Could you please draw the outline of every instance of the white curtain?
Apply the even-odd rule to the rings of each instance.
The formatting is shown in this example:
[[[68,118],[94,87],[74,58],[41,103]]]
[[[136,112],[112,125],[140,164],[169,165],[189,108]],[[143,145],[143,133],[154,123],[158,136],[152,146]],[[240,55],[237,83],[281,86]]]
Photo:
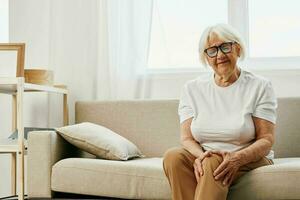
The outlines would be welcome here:
[[[97,72],[97,99],[132,99],[143,98],[146,85],[145,83],[146,77],[144,72],[146,68],[147,64],[148,53],[151,29],[152,9],[153,0],[102,0],[99,4],[99,19],[98,40],[99,52]]]

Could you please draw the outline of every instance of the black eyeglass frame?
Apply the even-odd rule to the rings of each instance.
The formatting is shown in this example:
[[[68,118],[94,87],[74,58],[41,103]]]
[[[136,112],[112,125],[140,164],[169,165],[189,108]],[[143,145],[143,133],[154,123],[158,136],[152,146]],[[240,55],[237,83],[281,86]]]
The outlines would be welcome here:
[[[213,46],[206,49],[204,51],[207,55],[208,56],[211,58],[213,58],[217,56],[218,54],[219,49],[222,53],[227,54],[232,52],[232,46],[233,44],[237,44],[237,42],[233,41],[233,42],[231,41],[229,42],[225,42],[217,46]],[[212,48],[216,48],[217,49],[216,54],[215,56],[211,56],[206,52],[210,49]],[[221,46],[225,44],[230,44],[230,48],[231,47],[229,52],[224,52],[221,47]]]

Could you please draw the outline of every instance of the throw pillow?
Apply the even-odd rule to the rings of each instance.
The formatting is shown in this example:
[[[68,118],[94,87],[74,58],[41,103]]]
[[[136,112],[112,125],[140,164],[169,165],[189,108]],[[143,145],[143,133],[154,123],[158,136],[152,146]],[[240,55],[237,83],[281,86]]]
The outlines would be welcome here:
[[[56,130],[62,137],[75,146],[79,148],[100,158],[108,159],[113,160],[126,160],[137,157],[144,157],[141,152],[137,147],[137,146],[125,138],[116,133],[109,129],[100,125],[95,124],[87,122],[78,124],[72,125],[59,128],[56,128]]]

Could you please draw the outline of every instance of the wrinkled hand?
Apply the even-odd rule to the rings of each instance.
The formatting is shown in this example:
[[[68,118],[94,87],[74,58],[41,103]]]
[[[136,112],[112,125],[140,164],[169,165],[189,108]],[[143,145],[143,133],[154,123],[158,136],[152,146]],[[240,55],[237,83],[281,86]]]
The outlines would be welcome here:
[[[193,166],[194,166],[194,172],[197,182],[199,182],[200,178],[200,176],[203,176],[204,172],[203,173],[202,162],[206,157],[210,157],[212,154],[212,152],[211,151],[207,151],[202,154],[202,155],[195,159]]]
[[[230,185],[232,182],[236,174],[241,166],[241,162],[240,158],[237,154],[236,152],[216,151],[210,151],[213,153],[222,156],[223,160],[222,162],[214,172],[213,174],[215,178],[215,180],[221,180],[224,186],[225,185]]]

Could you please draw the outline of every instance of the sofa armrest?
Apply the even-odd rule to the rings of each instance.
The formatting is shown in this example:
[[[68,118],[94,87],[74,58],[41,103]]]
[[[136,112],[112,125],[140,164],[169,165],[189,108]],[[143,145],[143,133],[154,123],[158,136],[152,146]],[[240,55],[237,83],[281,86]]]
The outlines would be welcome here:
[[[51,186],[51,176],[52,166],[57,162],[62,159],[70,157],[75,156],[77,151],[75,147],[70,144],[54,131],[33,131],[29,133],[28,139],[27,178],[27,182],[28,198],[41,197],[48,198],[52,197]]]

